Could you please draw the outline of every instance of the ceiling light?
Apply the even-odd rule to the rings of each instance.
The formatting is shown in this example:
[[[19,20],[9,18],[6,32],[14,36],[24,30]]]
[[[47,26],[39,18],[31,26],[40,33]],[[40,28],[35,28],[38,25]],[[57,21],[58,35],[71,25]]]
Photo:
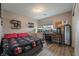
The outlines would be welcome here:
[[[43,12],[45,10],[41,7],[35,7],[33,10],[33,12],[38,13]]]

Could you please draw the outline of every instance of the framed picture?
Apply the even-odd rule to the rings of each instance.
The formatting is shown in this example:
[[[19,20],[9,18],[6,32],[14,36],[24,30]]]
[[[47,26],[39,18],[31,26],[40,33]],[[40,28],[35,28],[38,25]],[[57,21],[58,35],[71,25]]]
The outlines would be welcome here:
[[[28,24],[29,29],[30,28],[34,28],[34,23],[30,22]]]
[[[17,20],[12,20],[10,21],[11,25],[11,29],[20,29],[21,27],[21,21]]]

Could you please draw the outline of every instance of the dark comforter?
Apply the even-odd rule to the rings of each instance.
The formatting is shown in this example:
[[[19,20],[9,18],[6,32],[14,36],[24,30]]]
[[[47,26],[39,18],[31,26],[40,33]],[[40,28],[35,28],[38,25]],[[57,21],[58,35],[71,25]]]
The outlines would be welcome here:
[[[6,39],[3,40],[3,46],[4,52],[8,55],[13,55],[11,56],[15,55],[19,55],[23,53],[27,52],[36,47],[40,45],[42,45],[42,43],[41,39],[35,38],[31,36],[27,37],[17,38],[12,38],[8,40]]]

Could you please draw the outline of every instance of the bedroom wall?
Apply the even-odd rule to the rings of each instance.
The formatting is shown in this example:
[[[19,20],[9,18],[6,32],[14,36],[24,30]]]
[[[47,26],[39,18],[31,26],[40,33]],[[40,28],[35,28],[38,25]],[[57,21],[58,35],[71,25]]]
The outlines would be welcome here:
[[[2,12],[3,16],[3,30],[4,34],[7,33],[19,33],[23,32],[21,33],[26,32],[33,32],[33,29],[35,28],[28,28],[28,22],[30,22],[34,23],[34,26],[37,27],[37,21],[30,17],[19,15],[15,13],[9,11],[3,10],[3,14]],[[21,29],[11,29],[11,27],[10,20],[14,20],[13,19],[21,21]]]
[[[38,22],[38,25],[39,27],[43,25],[49,25],[47,24],[52,25],[54,21],[59,20],[67,20],[68,23],[71,24],[72,16],[72,12],[70,11],[68,12],[66,12],[58,15],[52,16],[42,19],[41,18]]]

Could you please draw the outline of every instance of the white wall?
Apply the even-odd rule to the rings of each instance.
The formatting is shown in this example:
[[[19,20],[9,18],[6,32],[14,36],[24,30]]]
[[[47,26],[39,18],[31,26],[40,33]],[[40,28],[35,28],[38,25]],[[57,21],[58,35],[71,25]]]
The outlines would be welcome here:
[[[73,28],[72,33],[72,37],[74,41],[73,41],[75,45],[75,55],[78,55],[79,57],[79,4],[76,4],[76,7],[74,13],[75,11],[75,14],[72,19],[72,30]]]
[[[42,19],[41,18],[38,22],[38,25],[39,27],[43,25],[52,25],[54,21],[59,20],[63,20],[61,21],[65,20],[70,24],[71,24],[72,16],[72,12],[70,11],[68,12],[66,12],[58,15],[52,16]]]
[[[30,17],[19,15],[15,13],[9,11],[3,10],[3,30],[4,34],[7,33],[18,33],[29,32],[33,32],[33,29],[35,28],[28,28],[28,22],[30,22],[34,23],[34,26],[37,27],[37,21]],[[14,20],[13,19],[21,21],[21,29],[11,29],[11,27],[10,20]]]

